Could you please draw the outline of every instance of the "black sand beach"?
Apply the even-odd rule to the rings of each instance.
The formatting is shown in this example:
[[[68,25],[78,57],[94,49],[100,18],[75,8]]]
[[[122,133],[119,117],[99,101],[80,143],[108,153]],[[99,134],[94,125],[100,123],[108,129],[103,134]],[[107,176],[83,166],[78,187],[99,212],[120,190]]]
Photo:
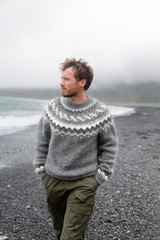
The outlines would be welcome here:
[[[116,164],[115,173],[108,183],[98,188],[96,197],[96,201],[92,217],[90,221],[86,235],[86,240],[108,240],[112,239],[117,240],[156,240],[160,239],[160,108],[138,107],[136,113],[130,116],[115,118],[115,124],[117,129],[119,141],[119,151]],[[37,127],[35,126],[25,131],[10,135],[0,136],[0,163],[7,166],[0,168],[0,239],[19,240],[56,240],[51,221],[47,208],[45,197],[45,191],[42,182],[34,172],[32,163],[34,158],[34,151]]]

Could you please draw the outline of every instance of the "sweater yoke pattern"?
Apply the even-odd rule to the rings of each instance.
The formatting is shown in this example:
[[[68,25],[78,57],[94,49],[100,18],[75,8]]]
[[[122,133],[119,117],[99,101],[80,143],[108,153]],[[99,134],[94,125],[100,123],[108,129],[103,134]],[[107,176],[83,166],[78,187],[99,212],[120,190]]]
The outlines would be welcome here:
[[[79,137],[83,138],[84,137],[89,137],[97,134],[107,128],[112,124],[112,120],[110,114],[105,106],[101,103],[95,100],[88,96],[87,100],[81,103],[74,103],[70,102],[68,98],[61,98],[53,99],[47,106],[44,115],[45,120],[49,123],[52,130],[54,134],[63,135],[67,136],[67,135]]]

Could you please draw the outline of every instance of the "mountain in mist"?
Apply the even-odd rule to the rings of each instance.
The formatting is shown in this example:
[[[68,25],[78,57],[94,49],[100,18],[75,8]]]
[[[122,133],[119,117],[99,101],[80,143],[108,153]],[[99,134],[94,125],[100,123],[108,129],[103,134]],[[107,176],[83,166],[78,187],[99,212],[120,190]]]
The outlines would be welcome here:
[[[150,82],[148,83],[130,84],[120,83],[115,85],[111,87],[101,87],[91,91],[94,96],[99,96],[97,97],[103,99],[105,98],[108,102],[112,102],[119,103],[117,102],[126,103],[139,103],[160,102],[160,83],[156,83]]]
[[[152,82],[147,82],[149,83],[130,84],[120,83],[115,85],[111,87],[109,86],[105,86],[94,89],[91,88],[88,92],[88,94],[90,94],[98,99],[112,103],[139,103],[160,102],[160,83]],[[61,96],[60,88],[59,90],[55,89],[12,89],[6,88],[8,89],[0,89],[0,96],[19,97],[43,99],[51,99],[54,97]]]

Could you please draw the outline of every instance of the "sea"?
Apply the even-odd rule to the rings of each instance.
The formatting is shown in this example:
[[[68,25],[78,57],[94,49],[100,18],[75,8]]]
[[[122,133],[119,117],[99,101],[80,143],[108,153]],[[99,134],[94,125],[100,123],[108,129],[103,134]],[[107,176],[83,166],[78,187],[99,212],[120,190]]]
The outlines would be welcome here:
[[[39,121],[41,116],[44,111],[47,104],[48,104],[49,100],[45,100],[31,99],[26,98],[6,97],[0,96],[0,136],[8,134],[10,134],[24,130],[28,128],[33,125],[38,124]],[[113,118],[121,116],[125,116],[133,114],[135,112],[135,108],[134,107],[130,107],[116,106],[109,105],[108,107],[113,117]]]

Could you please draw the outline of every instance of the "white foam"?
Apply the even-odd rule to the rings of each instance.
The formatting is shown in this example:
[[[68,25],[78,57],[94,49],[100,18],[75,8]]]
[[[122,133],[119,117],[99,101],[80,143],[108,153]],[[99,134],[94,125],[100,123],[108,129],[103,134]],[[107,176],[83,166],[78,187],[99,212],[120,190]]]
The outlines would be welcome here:
[[[135,113],[135,109],[133,108],[125,107],[121,107],[115,106],[117,107],[113,106],[108,106],[108,108],[110,112],[113,117],[124,116],[128,116],[134,113]]]
[[[0,135],[2,135],[14,133],[18,131],[23,130],[30,126],[35,124],[38,123],[39,119],[40,119],[40,115],[28,115],[24,116],[6,116],[0,117]]]

